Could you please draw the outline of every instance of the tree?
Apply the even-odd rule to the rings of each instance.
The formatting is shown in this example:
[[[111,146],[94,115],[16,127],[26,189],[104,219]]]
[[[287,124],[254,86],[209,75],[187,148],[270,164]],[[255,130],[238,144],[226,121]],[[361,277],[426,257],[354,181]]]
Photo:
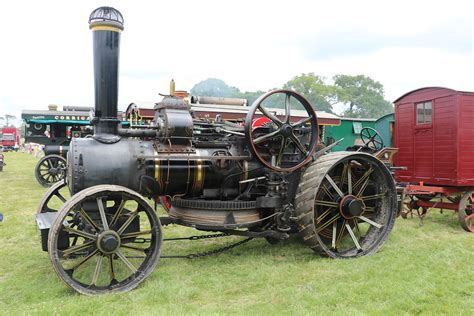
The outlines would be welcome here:
[[[377,118],[389,113],[393,112],[393,108],[392,104],[384,99],[384,89],[382,84],[370,78],[363,75],[352,76],[339,74],[333,77],[337,101],[348,106],[348,108],[343,112],[343,116],[349,117],[370,118]]]
[[[227,85],[223,80],[214,78],[210,78],[197,83],[191,90],[191,95],[203,96],[224,97],[239,97],[240,91],[238,88]]]
[[[11,120],[15,120],[16,118],[16,116],[7,114],[5,116],[6,125],[4,126],[8,127],[10,126],[9,121]]]
[[[283,89],[290,89],[298,92],[305,96],[315,109],[319,111],[324,111],[329,113],[333,113],[332,107],[336,102],[335,95],[335,91],[334,87],[325,83],[323,77],[315,75],[314,73],[303,74],[296,76],[285,84],[284,83]]]

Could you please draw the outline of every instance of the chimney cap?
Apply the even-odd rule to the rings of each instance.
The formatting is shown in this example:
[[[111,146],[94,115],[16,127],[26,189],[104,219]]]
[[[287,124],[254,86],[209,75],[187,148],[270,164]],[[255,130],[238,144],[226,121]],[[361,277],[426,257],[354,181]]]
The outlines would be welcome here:
[[[111,26],[119,28],[121,30],[123,30],[124,19],[121,13],[117,9],[110,7],[104,6],[96,9],[91,13],[89,18],[89,22],[91,29],[93,26],[102,25]]]

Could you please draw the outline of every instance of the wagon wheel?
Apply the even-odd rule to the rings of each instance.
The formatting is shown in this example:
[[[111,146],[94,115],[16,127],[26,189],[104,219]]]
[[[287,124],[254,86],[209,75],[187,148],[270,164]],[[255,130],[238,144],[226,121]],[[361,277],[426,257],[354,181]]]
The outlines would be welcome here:
[[[112,185],[99,185],[84,190],[76,194],[63,205],[50,229],[48,240],[48,253],[56,273],[66,284],[81,294],[93,295],[109,292],[122,292],[130,290],[138,286],[154,269],[159,259],[162,240],[162,231],[160,222],[154,211],[138,193],[124,187]]]
[[[458,219],[460,224],[462,228],[468,232],[474,232],[474,196],[473,198],[474,191],[470,191],[465,194],[460,201],[458,209]]]
[[[45,187],[48,187],[59,181],[63,180],[65,178],[66,170],[66,159],[58,155],[49,155],[42,158],[37,164],[35,170],[35,176],[39,184]]]
[[[295,200],[296,215],[299,219],[297,224],[305,242],[314,250],[333,258],[349,258],[372,254],[381,247],[393,227],[397,212],[396,207],[397,200],[395,186],[389,171],[380,161],[369,154],[340,152],[341,153],[331,153],[321,157],[310,165],[302,175]]]
[[[37,214],[49,212],[58,212],[63,205],[70,196],[69,190],[66,183],[64,179],[51,186],[48,190],[43,197],[41,201],[37,210]]]
[[[250,150],[257,160],[265,166],[272,170],[279,172],[291,172],[305,165],[310,161],[318,143],[318,124],[316,114],[310,103],[301,95],[291,90],[274,90],[263,95],[256,100],[252,105],[246,117],[245,126],[245,134]],[[266,127],[270,131],[266,134],[258,133],[259,129],[251,127],[258,110],[263,116],[271,121]],[[291,122],[291,101],[298,102],[298,106],[306,111],[306,117],[296,122]],[[270,112],[267,108],[269,104],[276,109],[279,105],[285,107],[285,114],[283,118],[279,118]],[[310,133],[309,137],[305,139],[302,132],[306,128]],[[287,148],[293,148],[292,152]]]
[[[360,135],[361,139],[365,146],[369,148],[374,151],[378,151],[382,149],[384,147],[383,140],[379,133],[374,129],[369,127],[366,127],[361,130]]]

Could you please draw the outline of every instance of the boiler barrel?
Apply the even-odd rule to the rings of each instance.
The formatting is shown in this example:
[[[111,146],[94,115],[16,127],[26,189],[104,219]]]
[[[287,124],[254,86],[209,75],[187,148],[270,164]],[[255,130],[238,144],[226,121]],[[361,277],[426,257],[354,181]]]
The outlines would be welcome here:
[[[206,188],[209,194],[220,194],[220,189],[227,188],[235,188],[233,194],[237,193],[238,182],[244,180],[261,175],[262,170],[252,163],[238,162],[228,162],[228,165],[219,167],[215,160],[200,158],[212,155],[212,151],[222,151],[222,149],[198,150],[194,153],[189,155],[185,154],[172,156],[156,152],[152,141],[141,141],[134,139],[122,139],[117,143],[105,145],[92,138],[74,139],[71,144],[68,156],[68,183],[73,194],[89,187],[101,184],[111,184],[124,186],[149,197],[153,197],[165,195],[201,196]]]

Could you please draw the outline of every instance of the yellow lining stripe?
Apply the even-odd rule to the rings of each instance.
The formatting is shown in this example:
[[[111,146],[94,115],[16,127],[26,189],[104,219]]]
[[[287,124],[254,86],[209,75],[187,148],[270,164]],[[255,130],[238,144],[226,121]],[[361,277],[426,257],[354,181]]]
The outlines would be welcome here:
[[[103,25],[99,25],[95,26],[92,26],[90,29],[93,31],[101,31],[99,30],[107,31],[112,31],[119,32],[123,31],[116,27]]]

